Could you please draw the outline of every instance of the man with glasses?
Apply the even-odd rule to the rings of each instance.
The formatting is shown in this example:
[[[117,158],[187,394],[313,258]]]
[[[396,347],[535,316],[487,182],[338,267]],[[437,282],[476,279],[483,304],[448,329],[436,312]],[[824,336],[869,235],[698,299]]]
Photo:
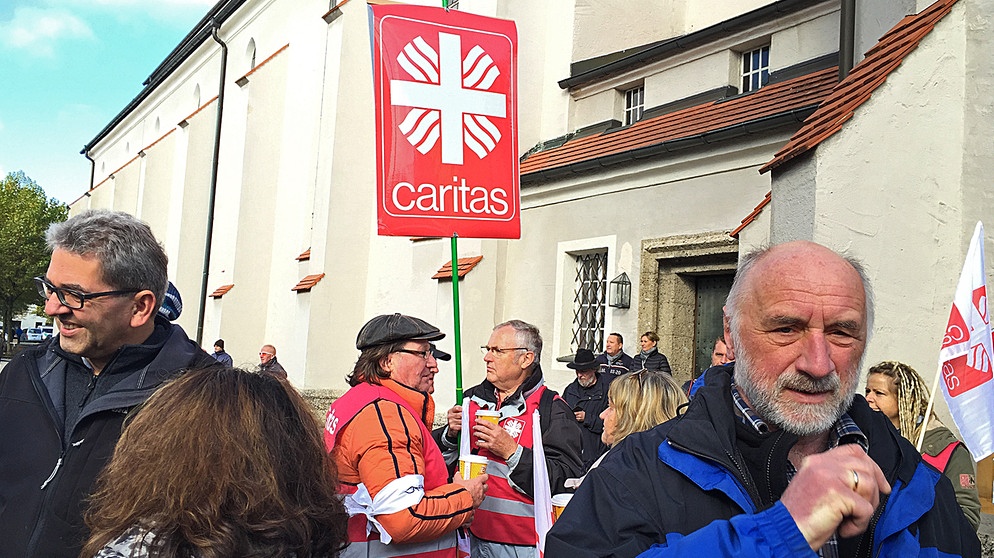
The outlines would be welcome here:
[[[81,514],[94,480],[111,455],[126,416],[179,370],[215,363],[181,329],[157,313],[167,289],[167,256],[147,225],[127,213],[93,209],[50,227],[46,237],[52,256],[45,275],[34,279],[46,312],[54,318],[58,334],[34,348],[18,353],[0,377],[0,556],[76,557],[87,536]]]
[[[259,353],[260,361],[259,372],[271,375],[279,379],[287,380],[287,373],[278,361],[276,357],[276,350],[274,346],[270,344],[262,345]]]
[[[438,446],[432,439],[430,428],[434,418],[434,375],[439,371],[431,343],[445,336],[438,328],[420,319],[400,314],[377,316],[366,323],[358,333],[356,346],[361,352],[352,372],[346,378],[352,388],[331,404],[326,421],[325,442],[336,465],[349,512],[349,545],[341,557],[392,556],[457,557],[457,529],[470,521],[483,500],[489,476],[484,474],[473,479],[448,482],[449,472]]]
[[[471,452],[489,458],[490,488],[484,506],[478,510],[470,528],[472,535],[472,557],[534,557],[537,537],[534,514],[534,501],[532,425],[534,410],[540,410],[542,443],[552,494],[565,492],[565,480],[582,475],[581,432],[572,409],[553,391],[545,387],[540,364],[542,340],[537,327],[519,320],[512,320],[495,326],[487,344],[481,348],[486,366],[486,380],[465,392],[469,420],[473,420],[478,410],[497,410],[500,414],[497,424],[479,418],[472,423]],[[447,412],[447,425],[435,434],[450,464],[458,457],[458,446],[462,424],[462,407],[456,406]]]
[[[813,242],[794,241],[743,255],[724,309],[724,333],[737,360],[731,365],[709,369],[705,382],[684,414],[648,431],[629,435],[586,478],[547,537],[547,556],[738,557],[806,556],[827,558],[937,556],[980,556],[980,542],[956,501],[951,482],[924,462],[914,446],[900,436],[883,414],[872,410],[858,391],[861,362],[873,325],[873,303],[869,280],[861,264]]]

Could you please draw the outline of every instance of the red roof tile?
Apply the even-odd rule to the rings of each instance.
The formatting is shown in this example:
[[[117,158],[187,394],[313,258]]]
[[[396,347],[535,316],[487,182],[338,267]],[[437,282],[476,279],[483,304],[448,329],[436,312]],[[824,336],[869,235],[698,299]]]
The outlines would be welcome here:
[[[760,169],[761,174],[774,169],[815,148],[823,141],[838,131],[847,120],[853,116],[855,110],[870,98],[874,90],[885,82],[888,76],[933,28],[936,23],[949,13],[957,0],[938,0],[919,14],[905,17],[881,38],[877,44],[867,52],[866,56],[832,92],[816,111],[773,158]]]
[[[729,236],[736,238],[742,230],[756,219],[761,212],[771,201],[771,192],[768,192],[765,197],[753,210],[749,215],[742,220],[740,226],[729,233]]]
[[[461,279],[478,264],[483,258],[483,256],[474,256],[476,257],[459,258],[457,262],[458,271],[458,275]],[[452,279],[452,264],[450,260],[444,264],[432,277],[432,279]]]
[[[219,287],[213,292],[208,296],[215,299],[220,298],[231,290],[234,286],[234,284],[229,284],[227,285],[223,285]]]
[[[739,96],[726,100],[705,103],[644,120],[622,129],[569,140],[562,146],[534,153],[523,160],[520,167],[522,175],[556,168],[685,138],[689,138],[805,108],[817,106],[829,93],[837,82],[838,69],[833,67],[796,78],[768,85],[753,93]]]
[[[291,290],[299,292],[309,292],[320,280],[324,278],[325,273],[307,275],[296,284]]]
[[[295,259],[298,261],[308,261],[310,258],[310,248],[309,248],[303,252],[298,256]]]

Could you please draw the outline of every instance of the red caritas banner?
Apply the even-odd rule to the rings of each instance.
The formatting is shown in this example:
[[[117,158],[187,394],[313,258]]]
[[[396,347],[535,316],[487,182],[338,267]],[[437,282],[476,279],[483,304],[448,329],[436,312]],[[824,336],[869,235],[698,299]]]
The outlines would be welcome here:
[[[372,13],[377,140],[378,232],[382,235],[405,236],[458,236],[482,238],[520,238],[519,170],[517,153],[516,32],[514,22],[438,8],[404,5],[370,5]]]

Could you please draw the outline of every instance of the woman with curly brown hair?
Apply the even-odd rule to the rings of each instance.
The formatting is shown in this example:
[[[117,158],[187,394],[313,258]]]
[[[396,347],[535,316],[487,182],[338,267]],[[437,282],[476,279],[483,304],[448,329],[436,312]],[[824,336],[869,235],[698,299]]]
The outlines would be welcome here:
[[[321,429],[306,403],[290,385],[265,375],[220,366],[188,372],[158,390],[125,428],[111,461],[101,474],[85,520],[92,533],[80,556],[106,558],[142,557],[199,558],[244,557],[292,557],[301,558],[334,556],[345,546],[347,515],[337,493],[336,473],[324,449]]]

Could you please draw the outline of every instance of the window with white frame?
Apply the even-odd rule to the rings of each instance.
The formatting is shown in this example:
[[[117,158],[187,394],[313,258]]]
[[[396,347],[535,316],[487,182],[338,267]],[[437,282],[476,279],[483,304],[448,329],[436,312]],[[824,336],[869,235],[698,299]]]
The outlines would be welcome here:
[[[625,91],[625,102],[624,125],[630,125],[638,121],[642,118],[644,111],[644,86],[639,86]]]
[[[743,93],[756,90],[763,86],[769,78],[769,62],[770,46],[766,45],[742,54],[741,92]]]
[[[607,250],[575,255],[576,271],[574,288],[572,337],[570,345],[573,352],[580,348],[585,348],[597,353],[603,352],[607,290]]]

